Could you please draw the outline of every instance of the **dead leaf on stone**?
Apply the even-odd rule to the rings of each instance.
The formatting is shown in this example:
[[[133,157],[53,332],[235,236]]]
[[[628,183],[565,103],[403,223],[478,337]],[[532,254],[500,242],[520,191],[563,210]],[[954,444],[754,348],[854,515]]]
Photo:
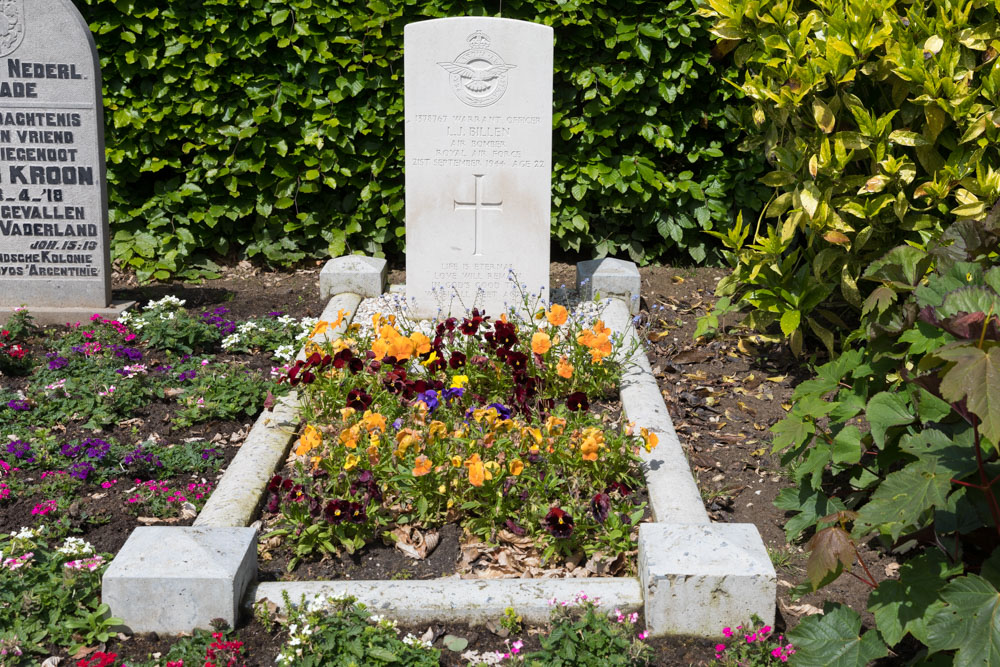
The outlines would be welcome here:
[[[140,427],[144,424],[144,419],[136,417],[132,418],[118,422],[118,427],[123,428],[131,427],[132,426]]]
[[[408,526],[397,526],[392,532],[396,548],[408,557],[418,560],[424,560],[437,547],[439,540],[439,535],[437,531],[431,531],[424,533],[415,528]]]
[[[181,388],[171,388],[169,387],[164,389],[164,396],[168,398],[174,398],[183,394],[185,390]]]
[[[62,658],[55,656],[51,656],[41,663],[41,667],[58,667],[62,661]]]
[[[885,573],[886,577],[895,577],[899,574],[900,564],[895,562],[893,563],[889,563],[885,568]]]

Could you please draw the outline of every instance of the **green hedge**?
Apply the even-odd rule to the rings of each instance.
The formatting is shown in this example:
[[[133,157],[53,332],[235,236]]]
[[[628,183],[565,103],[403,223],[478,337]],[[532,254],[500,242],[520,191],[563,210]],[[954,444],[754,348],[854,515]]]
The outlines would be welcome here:
[[[402,35],[404,24],[430,17],[495,14],[500,2],[352,0],[162,0],[155,9],[142,0],[75,0],[95,33],[103,70],[114,256],[146,279],[196,275],[211,264],[209,257],[242,253],[284,266],[303,258],[358,252],[398,256],[404,247]],[[696,17],[697,1],[608,3],[597,0],[509,0],[502,5],[503,17],[550,23],[556,34],[552,235],[565,250],[624,255],[643,262],[682,255],[701,262],[714,251],[702,230],[727,225],[737,206],[760,210],[760,192],[753,183],[761,168],[759,156],[738,155],[733,147],[738,131],[730,119],[735,94],[711,61],[707,19]]]

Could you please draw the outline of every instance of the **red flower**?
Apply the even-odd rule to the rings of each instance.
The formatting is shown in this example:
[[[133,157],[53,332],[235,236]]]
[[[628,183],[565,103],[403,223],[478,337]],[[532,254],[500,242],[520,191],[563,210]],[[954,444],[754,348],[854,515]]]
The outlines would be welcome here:
[[[590,508],[596,520],[602,524],[606,521],[610,511],[610,497],[605,493],[597,493],[591,501]]]
[[[585,393],[581,392],[575,392],[567,397],[566,405],[570,411],[583,411],[585,412],[589,410],[589,402]]]
[[[556,538],[567,538],[572,534],[574,523],[573,517],[556,506],[549,510],[544,519],[545,529]]]

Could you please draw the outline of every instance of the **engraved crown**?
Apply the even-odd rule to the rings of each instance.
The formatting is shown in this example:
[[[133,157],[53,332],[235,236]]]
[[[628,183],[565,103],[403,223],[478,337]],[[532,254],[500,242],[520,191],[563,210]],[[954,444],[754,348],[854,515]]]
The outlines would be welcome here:
[[[490,42],[490,38],[483,32],[478,30],[472,34],[466,39],[472,48],[481,49],[489,48]]]

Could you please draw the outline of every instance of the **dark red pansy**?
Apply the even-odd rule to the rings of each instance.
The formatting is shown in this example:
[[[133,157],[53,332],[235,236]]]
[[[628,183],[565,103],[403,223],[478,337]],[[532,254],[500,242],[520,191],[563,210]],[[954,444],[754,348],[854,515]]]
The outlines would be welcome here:
[[[358,389],[354,389],[349,392],[347,396],[346,406],[354,409],[360,411],[366,410],[370,407],[373,400],[371,396],[362,390]]]
[[[574,392],[567,397],[566,405],[570,411],[583,411],[585,412],[589,410],[589,402],[585,392]]]
[[[457,369],[465,366],[467,361],[467,356],[461,352],[457,351],[451,354],[449,361],[449,366],[453,369]]]
[[[602,524],[606,521],[610,511],[610,497],[605,493],[596,493],[591,501],[590,506],[591,511],[598,522]]]
[[[367,520],[367,514],[365,505],[361,503],[350,503],[350,513],[349,520],[355,524],[364,524]]]
[[[282,476],[275,474],[270,480],[267,487],[269,492],[277,492],[281,487],[283,480]]]
[[[342,499],[338,499],[328,502],[324,510],[324,516],[329,523],[336,525],[348,520],[350,516],[351,507],[351,503]]]
[[[506,526],[509,531],[518,536],[524,536],[527,532],[515,522],[511,519],[508,518],[505,523]]]
[[[544,525],[546,530],[555,537],[561,539],[569,537],[572,534],[574,523],[573,517],[558,507],[554,507],[549,510],[544,519]]]

